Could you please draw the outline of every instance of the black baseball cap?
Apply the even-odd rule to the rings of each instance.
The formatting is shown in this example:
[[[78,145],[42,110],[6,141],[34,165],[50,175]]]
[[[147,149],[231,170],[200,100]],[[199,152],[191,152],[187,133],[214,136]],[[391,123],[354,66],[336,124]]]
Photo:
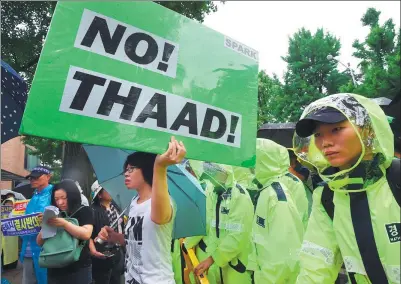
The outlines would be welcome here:
[[[296,132],[298,136],[303,137],[308,137],[312,135],[317,125],[317,122],[332,124],[337,123],[343,121],[347,119],[343,113],[336,109],[331,107],[324,107],[310,113],[304,118],[297,122],[296,127]]]
[[[31,177],[32,177],[36,178],[41,176],[42,175],[46,174],[47,175],[51,174],[51,170],[48,167],[44,166],[38,166],[34,168],[28,176],[26,176],[26,180],[27,179]]]

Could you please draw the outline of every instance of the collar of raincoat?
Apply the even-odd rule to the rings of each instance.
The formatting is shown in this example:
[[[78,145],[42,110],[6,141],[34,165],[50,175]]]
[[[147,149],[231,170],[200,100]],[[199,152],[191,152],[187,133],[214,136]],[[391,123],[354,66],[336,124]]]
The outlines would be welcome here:
[[[215,188],[221,187],[224,191],[232,187],[234,183],[234,177],[233,170],[232,166],[207,162],[193,160],[189,160],[189,164],[200,182],[205,179],[209,180],[213,184]],[[225,178],[220,177],[225,175]]]
[[[293,139],[293,145],[294,151],[298,158],[314,166],[323,180],[328,183],[331,189],[335,191],[341,191],[345,190],[346,186],[355,182],[355,178],[349,178],[355,175],[357,169],[360,173],[369,171],[359,171],[357,167],[366,166],[368,161],[363,162],[366,153],[375,158],[376,163],[373,163],[384,170],[389,167],[393,159],[394,151],[393,134],[385,114],[379,105],[370,99],[359,95],[346,93],[341,93],[328,96],[314,102],[307,106],[301,116],[301,119],[305,118],[309,113],[323,107],[331,107],[336,109],[343,113],[352,124],[359,138],[362,145],[362,152],[357,162],[350,168],[345,170],[329,171],[332,169],[329,163],[321,152],[316,147],[314,141],[314,135],[304,138],[300,137],[295,133]],[[368,177],[364,176],[360,176],[361,180],[364,185],[362,189],[354,191],[364,191],[367,184],[362,181]]]
[[[256,156],[255,177],[260,184],[265,187],[274,182],[276,178],[283,175],[287,172],[290,165],[290,161],[288,153],[287,148],[278,144],[271,140],[267,139],[258,138],[256,142]]]
[[[237,167],[233,167],[234,178],[236,182],[244,188],[248,190],[258,190],[257,186],[252,182],[255,178],[254,173],[254,169],[252,168]]]

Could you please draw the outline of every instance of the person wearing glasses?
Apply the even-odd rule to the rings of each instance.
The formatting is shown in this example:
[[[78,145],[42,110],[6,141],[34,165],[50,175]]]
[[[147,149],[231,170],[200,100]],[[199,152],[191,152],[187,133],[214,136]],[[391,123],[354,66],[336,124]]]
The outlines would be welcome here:
[[[136,152],[128,156],[124,164],[125,185],[130,190],[136,190],[138,194],[132,199],[128,214],[129,218],[125,230],[125,234],[121,234],[106,226],[101,229],[98,237],[104,241],[119,244],[126,247],[125,269],[125,284],[175,284],[172,266],[171,248],[172,236],[176,208],[168,193],[167,176],[167,168],[171,165],[181,163],[186,153],[186,150],[183,143],[176,140],[172,137],[167,151],[161,155],[140,152]]]
[[[39,267],[38,259],[41,247],[37,245],[36,240],[37,234],[32,235],[22,236],[22,244],[20,256],[20,260],[23,266],[22,284],[47,284],[47,269]],[[45,207],[51,205],[51,200],[53,185],[49,183],[51,176],[51,170],[47,167],[43,166],[39,166],[34,168],[26,178],[30,181],[31,187],[35,189],[32,197],[26,207],[25,215],[36,213],[41,213],[43,214]]]

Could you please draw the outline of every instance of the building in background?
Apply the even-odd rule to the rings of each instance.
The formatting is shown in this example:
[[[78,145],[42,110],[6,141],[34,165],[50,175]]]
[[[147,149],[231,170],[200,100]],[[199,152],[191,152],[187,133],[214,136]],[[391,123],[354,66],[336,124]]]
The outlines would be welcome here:
[[[1,145],[1,174],[0,189],[11,189],[15,187],[18,183],[26,181],[25,176],[28,175],[30,170],[36,166],[40,164],[40,160],[35,156],[28,154],[28,148],[22,142],[20,136],[14,138],[9,140]]]

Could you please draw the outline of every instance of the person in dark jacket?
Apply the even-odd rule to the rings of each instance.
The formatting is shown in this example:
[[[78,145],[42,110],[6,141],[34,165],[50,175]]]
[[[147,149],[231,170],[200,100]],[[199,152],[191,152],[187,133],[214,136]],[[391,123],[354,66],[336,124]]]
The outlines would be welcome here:
[[[123,217],[118,218],[121,210],[116,206],[108,192],[95,180],[91,188],[92,192],[92,207],[94,214],[94,228],[91,240],[90,241],[90,250],[92,258],[92,277],[95,284],[109,284],[120,283],[120,278],[124,270],[124,257],[122,248],[118,245],[112,245],[105,243],[99,244],[101,243],[96,242],[96,237],[100,231],[105,226],[111,226],[114,222],[115,224],[114,229],[119,233],[123,233],[124,227]]]

